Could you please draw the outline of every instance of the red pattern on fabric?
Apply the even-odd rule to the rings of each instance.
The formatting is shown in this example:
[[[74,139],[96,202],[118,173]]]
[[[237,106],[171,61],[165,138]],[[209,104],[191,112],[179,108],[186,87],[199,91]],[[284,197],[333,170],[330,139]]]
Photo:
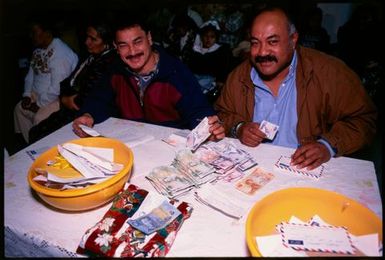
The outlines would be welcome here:
[[[91,255],[91,256],[124,257],[142,256],[145,257],[166,256],[170,249],[174,241],[176,235],[184,221],[190,217],[193,208],[185,202],[178,203],[174,201],[169,201],[176,206],[182,214],[172,221],[170,224],[154,233],[146,236],[146,235],[128,225],[125,230],[121,230],[127,219],[133,215],[140,206],[148,193],[147,191],[140,189],[137,186],[130,184],[128,188],[117,195],[111,207],[104,216],[93,228],[97,227],[87,239],[83,247],[79,246],[76,253]],[[124,246],[120,253],[115,252],[119,246]],[[92,228],[86,231],[85,237],[89,233]],[[119,237],[117,237],[117,232],[121,232]],[[127,243],[125,246],[121,243]],[[111,225],[112,218],[114,220]]]

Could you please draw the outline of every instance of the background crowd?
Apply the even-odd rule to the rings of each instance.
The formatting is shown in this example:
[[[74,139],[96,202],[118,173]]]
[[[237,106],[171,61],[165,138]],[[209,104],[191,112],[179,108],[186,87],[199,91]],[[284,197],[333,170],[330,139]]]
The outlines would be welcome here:
[[[30,23],[38,17],[49,19],[56,35],[76,53],[80,61],[84,61],[91,55],[86,43],[88,20],[98,17],[112,24],[117,17],[123,17],[132,13],[141,14],[146,18],[150,28],[153,42],[165,48],[168,53],[177,57],[188,66],[198,80],[202,91],[212,105],[216,101],[228,74],[247,57],[250,45],[248,37],[248,30],[251,18],[266,3],[262,1],[217,1],[213,3],[190,1],[160,1],[151,4],[141,3],[132,4],[132,1],[84,1],[81,5],[75,1],[58,1],[58,6],[51,2],[36,1],[35,5],[24,6],[25,0],[3,2],[2,51],[3,143],[10,155],[27,145],[30,141],[15,133],[14,120],[14,108],[21,99],[24,92],[24,79],[28,72],[28,68],[34,48],[30,35]],[[367,91],[380,112],[378,122],[383,120],[381,98],[384,85],[384,60],[383,41],[380,36],[383,23],[383,5],[378,1],[353,1],[353,10],[348,21],[339,28],[336,42],[331,42],[329,33],[322,26],[323,11],[317,5],[317,1],[299,1],[294,4],[290,1],[282,1],[294,14],[295,21],[299,34],[299,45],[317,49],[340,58],[359,75]],[[378,137],[374,143],[372,150],[362,151],[354,155],[360,158],[377,161],[376,167],[381,167],[382,153],[382,126],[378,123]]]

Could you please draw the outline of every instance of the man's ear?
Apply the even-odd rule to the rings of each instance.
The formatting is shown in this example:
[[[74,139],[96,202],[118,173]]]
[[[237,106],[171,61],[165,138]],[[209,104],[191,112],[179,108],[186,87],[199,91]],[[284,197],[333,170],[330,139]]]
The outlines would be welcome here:
[[[152,37],[151,32],[150,30],[147,34],[147,38],[151,46],[153,45]]]
[[[294,32],[291,36],[290,39],[291,37],[291,41],[293,49],[295,49],[297,45],[299,34],[298,36],[298,32]]]

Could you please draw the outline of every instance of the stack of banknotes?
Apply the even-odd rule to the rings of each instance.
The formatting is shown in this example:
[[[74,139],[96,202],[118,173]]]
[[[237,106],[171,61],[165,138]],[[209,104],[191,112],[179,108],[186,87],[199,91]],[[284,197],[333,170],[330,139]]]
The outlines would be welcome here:
[[[197,149],[194,153],[188,149],[182,149],[178,151],[171,165],[167,166],[160,166],[153,169],[146,177],[152,184],[158,192],[171,198],[174,198],[184,194],[194,188],[197,188],[206,183],[210,182],[214,182],[219,179],[223,178],[228,174],[234,174],[234,171],[239,172],[240,177],[243,172],[257,164],[254,158],[244,150],[237,148],[234,144],[229,141],[224,141],[220,142],[208,142]]]

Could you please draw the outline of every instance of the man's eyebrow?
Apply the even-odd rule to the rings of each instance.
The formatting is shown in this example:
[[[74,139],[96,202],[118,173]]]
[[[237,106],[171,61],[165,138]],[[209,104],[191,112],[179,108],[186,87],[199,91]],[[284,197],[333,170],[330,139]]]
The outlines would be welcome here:
[[[120,44],[127,44],[127,42],[123,41],[118,41],[115,43]]]
[[[274,38],[280,38],[280,36],[276,34],[274,34],[266,38],[270,40]]]
[[[90,39],[96,40],[98,38],[91,35],[87,35],[87,37],[92,38]]]
[[[134,37],[133,42],[134,42],[138,40],[140,40],[144,37],[141,36],[139,36],[135,38]]]
[[[272,34],[274,35],[271,35],[266,38],[267,40],[271,40],[276,38],[280,38],[280,36],[276,34]],[[250,40],[258,40],[258,41],[261,39],[251,36]]]
[[[139,36],[135,38],[131,41],[134,42],[135,42],[142,39],[144,37],[141,36]],[[123,41],[118,41],[115,43],[120,44],[129,44],[127,43],[129,42],[125,41],[121,40]]]

